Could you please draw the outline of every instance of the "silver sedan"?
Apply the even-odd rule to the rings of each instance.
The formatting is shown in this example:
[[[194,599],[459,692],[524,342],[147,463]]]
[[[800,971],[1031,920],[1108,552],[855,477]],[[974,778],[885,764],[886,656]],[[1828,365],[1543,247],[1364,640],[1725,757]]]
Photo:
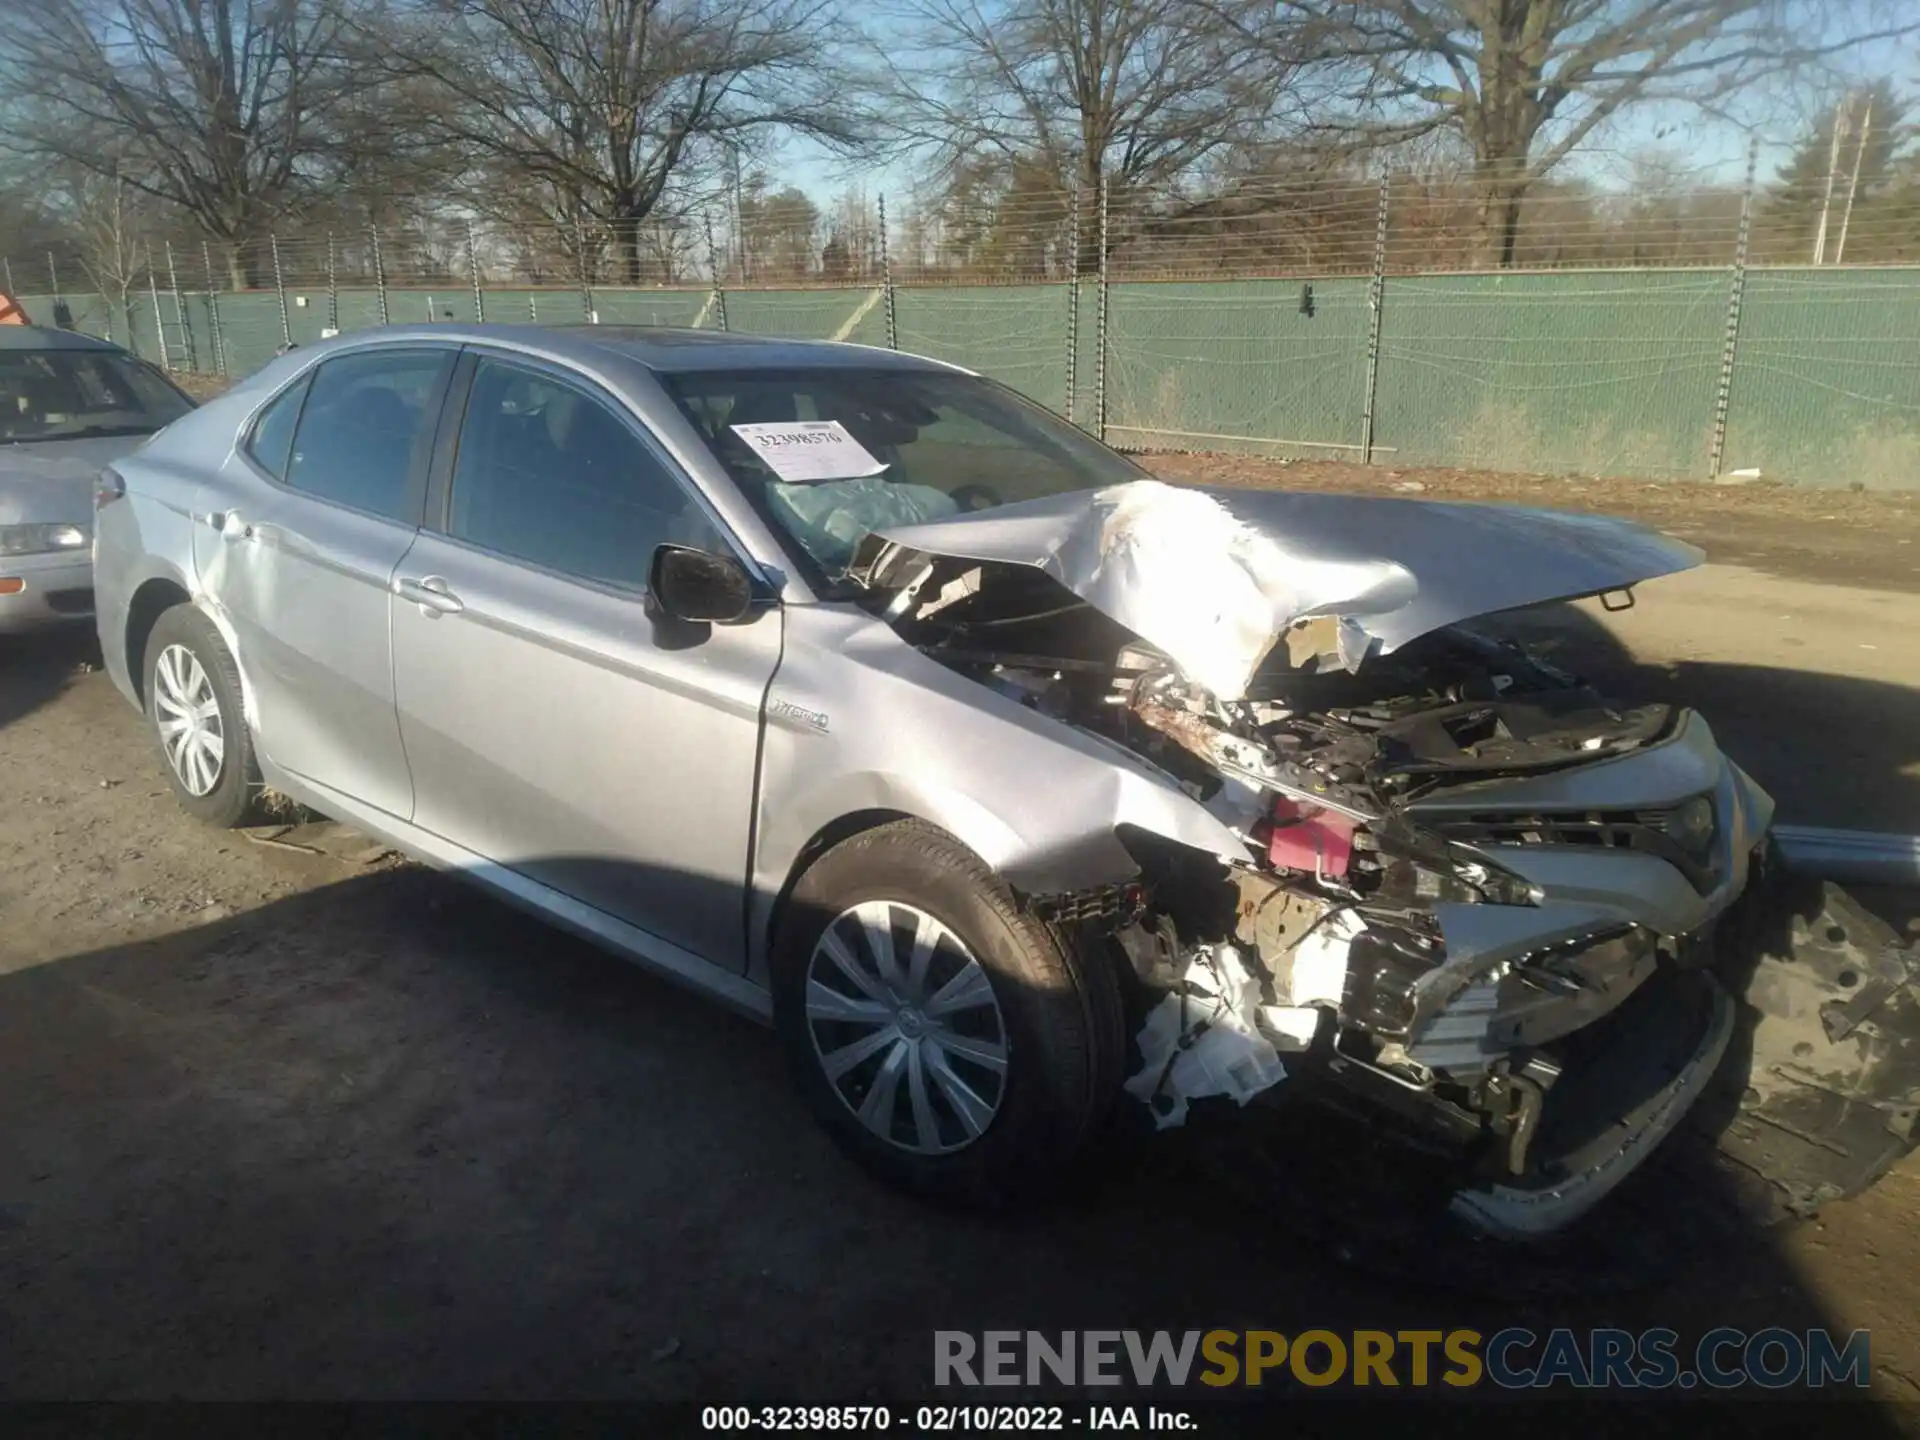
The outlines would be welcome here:
[[[1451,1222],[1515,1237],[1562,1228],[1617,1186],[1694,1107],[1726,1064],[1751,1064],[1730,1152],[1800,1200],[1864,1185],[1910,1143],[1856,1043],[1907,976],[1893,937],[1832,891],[1810,955],[1712,945],[1759,884],[1772,804],[1684,707],[1605,696],[1476,625],[1487,613],[1628,588],[1699,562],[1695,549],[1627,522],[1500,507],[1174,488],[1005,388],[944,363],[860,347],[691,332],[440,326],[352,335],[288,354],[111,467],[97,510],[99,637],[113,680],[151,723],[180,804],[214,825],[244,823],[267,787],[349,822],[777,1027],[805,1099],[838,1141],[879,1174],[921,1192],[996,1204],[1054,1178],[1120,1113],[1164,1129],[1200,1108],[1308,1095],[1444,1158]],[[1847,995],[1854,1049],[1812,1017]],[[1735,1041],[1734,993],[1747,988],[1763,1022]]]
[[[108,463],[127,454],[164,425],[191,409],[193,402],[154,368],[110,343],[73,332],[27,326],[0,326],[0,634],[91,620],[93,609],[91,545],[95,482]]]

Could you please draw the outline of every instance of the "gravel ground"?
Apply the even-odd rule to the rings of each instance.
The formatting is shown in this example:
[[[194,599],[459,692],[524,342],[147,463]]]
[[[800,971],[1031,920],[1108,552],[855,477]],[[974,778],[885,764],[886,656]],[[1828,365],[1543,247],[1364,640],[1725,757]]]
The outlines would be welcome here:
[[[1731,1215],[1695,1253],[1666,1255],[1660,1275],[1616,1275],[1604,1295],[1556,1294],[1555,1268],[1510,1262],[1442,1282],[1421,1257],[1372,1257],[1298,1199],[1296,1157],[1267,1132],[1190,1131],[1162,1144],[1127,1145],[1067,1203],[1039,1215],[990,1219],[932,1211],[872,1186],[833,1151],[790,1094],[769,1035],[459,886],[395,860],[313,853],[201,829],[172,806],[141,723],[97,670],[86,641],[60,637],[0,647],[0,1235],[0,1397],[792,1399],[926,1401],[934,1328],[1380,1328],[1669,1325],[1691,1336],[1715,1325],[1872,1328],[1875,1393],[1894,1404],[1847,1421],[1860,1436],[1906,1431],[1920,1397],[1920,1174],[1910,1166],[1811,1224],[1750,1233]],[[1634,1406],[1616,1413],[1617,1429],[1696,1434],[1700,1420]],[[1741,1405],[1738,1424],[1803,1431],[1805,1419]],[[1883,516],[1877,563],[1897,571],[1903,535]],[[1654,1216],[1674,1197],[1644,1187],[1633,1203]],[[1435,496],[1456,481],[1422,476]]]

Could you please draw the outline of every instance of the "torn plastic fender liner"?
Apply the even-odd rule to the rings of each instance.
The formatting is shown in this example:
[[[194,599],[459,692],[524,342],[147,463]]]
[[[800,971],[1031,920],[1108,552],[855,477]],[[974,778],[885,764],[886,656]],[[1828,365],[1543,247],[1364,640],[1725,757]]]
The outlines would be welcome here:
[[[1316,1017],[1300,1009],[1262,1005],[1259,988],[1234,945],[1224,943],[1202,948],[1188,965],[1181,989],[1162,997],[1137,1036],[1142,1068],[1123,1084],[1126,1091],[1150,1107],[1158,1129],[1183,1125],[1192,1099],[1227,1095],[1243,1106],[1287,1077],[1279,1050],[1304,1051],[1314,1038]]]

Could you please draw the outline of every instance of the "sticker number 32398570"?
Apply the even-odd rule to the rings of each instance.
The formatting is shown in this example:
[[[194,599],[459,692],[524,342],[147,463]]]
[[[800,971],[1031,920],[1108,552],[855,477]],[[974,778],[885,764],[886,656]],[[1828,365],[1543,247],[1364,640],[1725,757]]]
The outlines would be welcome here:
[[[876,459],[837,421],[797,421],[734,425],[730,427],[784,482],[808,482],[860,478],[879,474],[888,467]]]

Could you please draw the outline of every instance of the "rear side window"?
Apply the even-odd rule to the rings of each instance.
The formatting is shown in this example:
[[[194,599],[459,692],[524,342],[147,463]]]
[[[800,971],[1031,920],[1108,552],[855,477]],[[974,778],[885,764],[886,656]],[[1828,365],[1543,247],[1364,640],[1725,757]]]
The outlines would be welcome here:
[[[454,354],[446,350],[383,349],[349,355],[322,363],[315,372],[299,418],[284,479],[292,487],[345,506],[406,523],[417,523],[420,497],[413,480],[422,473],[437,414],[437,403]]]
[[[277,479],[286,480],[295,426],[311,377],[304,378],[272,401],[258,416],[245,448],[254,461]]]

